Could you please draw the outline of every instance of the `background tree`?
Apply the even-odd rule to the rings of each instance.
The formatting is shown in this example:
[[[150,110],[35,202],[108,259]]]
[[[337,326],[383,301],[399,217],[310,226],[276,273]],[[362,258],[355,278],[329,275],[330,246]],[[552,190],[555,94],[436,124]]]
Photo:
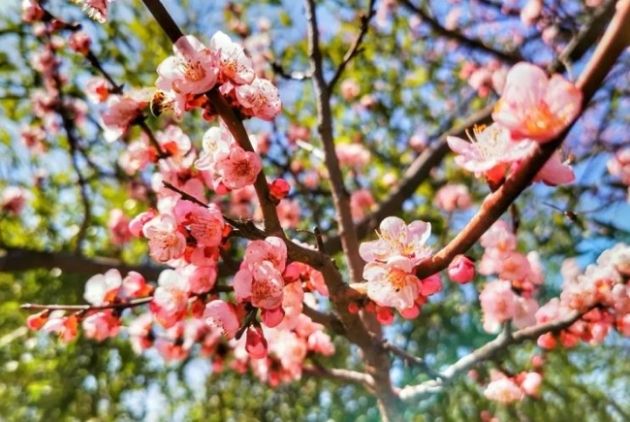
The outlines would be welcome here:
[[[422,280],[446,268],[459,253],[472,257],[479,272],[489,247],[478,240],[503,213],[518,254],[538,253],[545,282],[535,292],[540,305],[561,293],[562,279],[571,279],[572,257],[577,257],[578,272],[615,244],[628,241],[628,76],[629,2],[370,1],[366,2],[166,2],[135,2],[78,2],[100,24],[89,21],[79,7],[60,1],[11,3],[3,5],[0,56],[2,218],[0,224],[1,335],[0,412],[7,420],[107,419],[310,419],[317,420],[438,419],[563,420],[588,414],[595,420],[625,420],[630,410],[623,394],[628,388],[627,342],[613,329],[602,348],[585,344],[545,351],[535,340],[550,329],[566,328],[584,313],[562,315],[559,321],[518,331],[505,323],[499,336],[486,332],[488,317],[480,311],[479,295],[497,277],[477,274],[473,283],[461,286],[443,275],[441,292],[432,295],[417,317],[405,320],[391,307],[377,306],[367,298],[358,244],[375,239],[374,230],[388,216],[431,222],[433,256],[413,269]],[[28,333],[21,303],[81,304],[86,279],[115,267],[124,276],[135,270],[154,285],[164,268],[149,257],[147,240],[129,234],[126,222],[157,204],[166,191],[219,205],[232,232],[222,241],[217,280],[210,293],[191,297],[190,311],[216,296],[235,303],[230,287],[250,241],[272,235],[286,240],[289,262],[303,261],[322,273],[331,299],[315,294],[303,312],[324,326],[336,349],[329,357],[311,350],[299,366],[299,379],[277,383],[252,362],[240,365],[238,356],[221,341],[211,352],[158,326],[149,335],[156,346],[137,356],[129,345],[129,332],[98,343],[83,336],[67,345],[47,335]],[[509,69],[520,61],[532,62],[577,84],[586,100],[577,122],[538,147],[506,181],[478,178],[455,163],[446,138],[488,123]],[[180,29],[207,44],[218,29],[243,44],[258,78],[270,79],[280,92],[282,112],[269,121],[249,117],[240,103],[216,88],[190,101],[191,110],[179,118],[154,95],[157,66],[173,52],[171,45],[180,38]],[[182,129],[200,154],[203,135],[221,119],[244,150],[256,148],[264,166],[251,189],[224,194],[211,181],[193,198],[188,173],[180,171],[175,181],[166,177],[165,163],[176,160],[186,136],[164,132],[172,123]],[[109,144],[112,104],[98,104],[94,97],[116,97],[149,86],[152,103],[131,119],[121,139]],[[519,372],[543,374],[539,391],[507,405],[488,398],[488,387],[498,372],[517,380]],[[555,187],[529,183],[560,143],[576,174],[573,183]],[[254,318],[269,320],[247,303],[240,308],[239,331],[255,331]],[[268,372],[283,371],[271,339]],[[141,169],[133,168],[140,141],[148,158]],[[127,327],[141,306],[122,312]],[[66,312],[83,320],[93,313],[75,309]],[[181,168],[196,169],[183,155]],[[170,186],[154,181],[159,172]],[[114,304],[121,310],[130,306],[125,300]],[[53,319],[45,310],[41,323]]]

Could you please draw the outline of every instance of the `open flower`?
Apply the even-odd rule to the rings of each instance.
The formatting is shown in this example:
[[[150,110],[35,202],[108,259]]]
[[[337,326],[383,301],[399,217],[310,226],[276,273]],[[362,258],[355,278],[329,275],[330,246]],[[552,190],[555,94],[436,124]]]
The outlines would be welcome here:
[[[193,36],[189,35],[180,38],[173,44],[174,55],[167,57],[157,68],[158,77],[155,87],[168,93],[174,100],[174,108],[177,115],[185,110],[185,106],[190,95],[202,94],[212,89],[216,84],[219,70],[218,61],[218,55]]]
[[[508,130],[496,124],[485,127],[475,127],[474,136],[470,136],[470,143],[458,137],[448,136],[447,140],[449,147],[458,154],[455,158],[455,163],[466,170],[474,172],[477,177],[483,175],[491,182],[498,182],[504,178],[511,164],[525,158],[531,151],[533,144],[525,140],[517,142],[512,141]]]
[[[401,219],[397,217],[387,217],[381,223],[379,227],[380,231],[378,240],[362,243],[359,250],[360,256],[367,262],[376,261],[385,262],[390,258],[397,256],[401,256],[409,259],[411,264],[415,266],[424,259],[430,256],[431,250],[425,244],[431,233],[431,224],[421,221],[414,221],[408,225]]]
[[[159,262],[166,262],[170,260],[179,258],[184,252],[186,245],[186,240],[183,234],[178,231],[177,223],[173,217],[167,214],[163,214],[157,216],[145,224],[142,229],[144,235],[149,241],[150,255]]]
[[[229,156],[218,163],[216,167],[222,178],[223,183],[230,189],[237,189],[253,184],[262,168],[262,164],[260,159],[255,152],[246,151],[237,145],[232,145]]]
[[[242,46],[232,41],[226,34],[221,31],[217,31],[212,37],[210,41],[210,48],[219,54],[220,72],[219,79],[223,81],[229,81],[238,85],[251,83],[254,79],[255,75],[251,59],[244,53]]]
[[[153,299],[150,304],[150,308],[155,318],[163,327],[168,328],[173,326],[184,317],[187,309],[189,285],[187,279],[177,272],[173,270],[163,270],[158,279],[158,286],[155,291]]]
[[[418,297],[418,286],[419,280],[416,276],[412,274],[413,266],[413,261],[407,258],[399,256],[388,259],[386,263],[377,263],[371,262],[366,265],[364,269],[363,276],[367,282],[367,295],[379,305],[393,307],[401,311],[408,309],[414,306],[416,298]]]
[[[116,269],[110,269],[104,274],[98,274],[93,276],[86,282],[84,296],[85,300],[92,305],[101,305],[111,303],[117,296],[123,281],[120,272]]]
[[[514,138],[527,138],[541,142],[547,142],[564,130],[575,118],[581,109],[582,97],[581,91],[561,76],[556,74],[549,79],[543,70],[532,64],[521,62],[512,67],[508,74],[502,96],[498,102],[493,113],[493,117],[495,121],[510,130]]]
[[[277,88],[268,80],[260,78],[256,78],[249,85],[240,85],[235,88],[236,97],[240,105],[244,108],[246,113],[264,120],[272,120],[281,110],[281,102]]]

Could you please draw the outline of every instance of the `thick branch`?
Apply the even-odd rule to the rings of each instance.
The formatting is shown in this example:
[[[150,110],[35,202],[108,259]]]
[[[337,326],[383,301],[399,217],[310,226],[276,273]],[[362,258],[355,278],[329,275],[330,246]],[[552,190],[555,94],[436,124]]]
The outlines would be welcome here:
[[[345,187],[339,161],[335,149],[332,114],[330,106],[330,92],[324,76],[324,67],[319,40],[319,28],[317,19],[315,2],[311,0],[306,0],[306,11],[309,28],[308,34],[310,59],[313,69],[313,78],[318,116],[318,130],[324,147],[325,157],[325,164],[329,174],[334,203],[338,220],[339,233],[343,250],[346,256],[352,281],[359,282],[362,278],[363,262],[358,252],[359,248],[358,239],[355,231],[351,213],[348,192]]]
[[[48,270],[56,268],[60,269],[64,273],[68,273],[89,276],[99,273],[103,273],[112,268],[117,269],[123,274],[133,271],[140,273],[148,279],[156,280],[163,268],[150,265],[145,265],[137,266],[125,264],[118,260],[112,258],[98,257],[88,258],[65,252],[54,252],[38,251],[20,248],[8,248],[2,247],[0,250],[0,272],[8,272],[25,271],[39,268]]]

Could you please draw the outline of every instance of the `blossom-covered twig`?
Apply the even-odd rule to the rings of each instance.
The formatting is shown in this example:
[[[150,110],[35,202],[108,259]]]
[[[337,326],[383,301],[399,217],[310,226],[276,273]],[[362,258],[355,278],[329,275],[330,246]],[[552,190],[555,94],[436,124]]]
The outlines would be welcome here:
[[[241,120],[219,92],[217,87],[206,94],[215,111],[221,118],[241,148],[247,151],[253,152],[254,150],[246,130]],[[279,221],[275,205],[271,197],[265,175],[262,170],[258,175],[254,184],[263,214],[265,227],[265,232],[284,238],[285,236]],[[142,0],[171,41],[175,43],[183,34],[168,12],[159,0]]]
[[[413,195],[420,184],[425,181],[432,169],[440,164],[449,151],[446,141],[447,136],[464,136],[467,129],[476,125],[489,123],[495,104],[493,103],[478,111],[437,137],[410,165],[405,172],[397,188],[379,204],[378,208],[355,224],[355,229],[360,239],[364,237],[377,227],[379,222],[386,217],[395,213],[406,199]],[[602,7],[593,17],[590,23],[571,40],[560,55],[554,59],[547,68],[548,72],[552,73],[562,68],[566,62],[573,62],[579,59],[587,52],[606,29],[606,25],[613,13],[615,1],[612,0]],[[327,252],[333,254],[342,249],[339,235],[328,237],[325,243]]]
[[[512,333],[505,331],[494,339],[455,362],[439,373],[439,378],[430,380],[416,385],[406,386],[399,391],[399,395],[402,400],[410,400],[426,394],[434,393],[440,391],[445,385],[453,380],[460,373],[482,362],[491,358],[501,351],[506,349],[512,345],[521,343],[528,340],[536,339],[541,335],[547,333],[557,332],[570,326],[574,323],[592,308],[584,312],[574,312],[560,320],[525,328]]]
[[[512,203],[531,182],[534,177],[561,144],[579,115],[570,125],[552,141],[537,147],[532,154],[526,161],[503,185],[484,200],[479,211],[459,234],[437,253],[418,266],[418,277],[426,277],[447,267],[454,257],[467,251],[496,220],[507,210]],[[611,69],[619,56],[630,42],[630,35],[626,29],[630,23],[630,1],[623,1],[618,4],[617,12],[583,73],[577,83],[577,87],[582,91],[583,97],[582,112]]]

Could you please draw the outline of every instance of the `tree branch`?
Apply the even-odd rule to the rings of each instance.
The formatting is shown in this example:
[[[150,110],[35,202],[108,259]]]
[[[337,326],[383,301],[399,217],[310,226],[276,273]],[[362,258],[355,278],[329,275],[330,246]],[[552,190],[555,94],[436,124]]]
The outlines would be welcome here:
[[[369,0],[367,14],[361,14],[360,16],[361,24],[359,32],[353,43],[341,62],[332,78],[328,83],[329,92],[333,90],[335,85],[342,75],[345,69],[352,59],[360,52],[360,48],[364,38],[368,31],[370,22],[376,13],[375,4],[375,0]]]
[[[470,368],[480,363],[493,357],[500,352],[512,345],[521,343],[528,340],[536,339],[543,334],[548,333],[554,333],[569,327],[586,313],[592,309],[592,307],[583,312],[574,312],[560,320],[525,328],[515,332],[510,335],[509,332],[504,332],[494,339],[467,355],[463,357],[440,372],[439,379],[434,379],[415,385],[408,386],[403,388],[399,391],[399,395],[402,400],[408,400],[417,398],[422,395],[434,393],[440,391],[444,386],[452,381],[457,375]]]
[[[324,76],[323,59],[319,39],[319,29],[316,12],[315,0],[306,0],[306,13],[309,24],[308,36],[309,42],[309,51],[313,73],[313,79],[318,115],[318,130],[324,147],[325,157],[324,161],[329,174],[334,203],[338,220],[339,234],[343,250],[347,259],[351,277],[354,282],[362,281],[363,262],[358,252],[359,248],[358,239],[355,231],[351,213],[348,192],[345,187],[339,161],[335,151],[332,114],[330,106],[330,91]]]
[[[437,253],[419,265],[417,269],[418,277],[423,278],[446,268],[455,256],[466,252],[508,208],[529,185],[538,172],[561,144],[575,122],[585,110],[586,106],[599,87],[619,56],[630,42],[630,31],[626,30],[630,23],[630,0],[623,0],[618,5],[617,11],[607,30],[576,85],[583,93],[583,102],[581,112],[567,128],[553,140],[544,144],[537,145],[533,153],[503,185],[484,200],[478,212],[460,232],[456,237]]]
[[[454,40],[463,46],[475,49],[492,55],[506,63],[513,64],[523,60],[522,55],[517,51],[506,52],[487,45],[480,40],[467,37],[458,31],[450,30],[446,28],[436,19],[420,7],[415,5],[409,0],[400,0],[400,3],[410,11],[416,14],[425,22],[438,34]]]
[[[399,211],[403,202],[414,194],[419,185],[427,178],[431,170],[439,164],[449,151],[446,140],[447,136],[463,136],[467,128],[480,124],[488,124],[491,120],[491,114],[494,107],[494,102],[472,115],[464,121],[441,135],[421,154],[414,160],[405,173],[401,182],[396,190],[386,198],[374,212],[368,215],[356,224],[355,229],[359,238],[363,238],[374,230],[382,219]],[[564,67],[564,63],[577,61],[588,51],[604,31],[615,10],[615,0],[609,0],[593,17],[590,23],[574,37],[563,51],[547,68],[548,72],[552,73],[560,70]],[[338,235],[329,237],[325,241],[326,251],[332,255],[341,250],[341,243]]]
[[[328,378],[335,381],[345,383],[345,384],[350,383],[358,384],[364,387],[369,391],[374,392],[374,380],[369,374],[345,369],[331,368],[326,368],[317,364],[316,366],[308,366],[303,368],[303,373],[309,376]]]

